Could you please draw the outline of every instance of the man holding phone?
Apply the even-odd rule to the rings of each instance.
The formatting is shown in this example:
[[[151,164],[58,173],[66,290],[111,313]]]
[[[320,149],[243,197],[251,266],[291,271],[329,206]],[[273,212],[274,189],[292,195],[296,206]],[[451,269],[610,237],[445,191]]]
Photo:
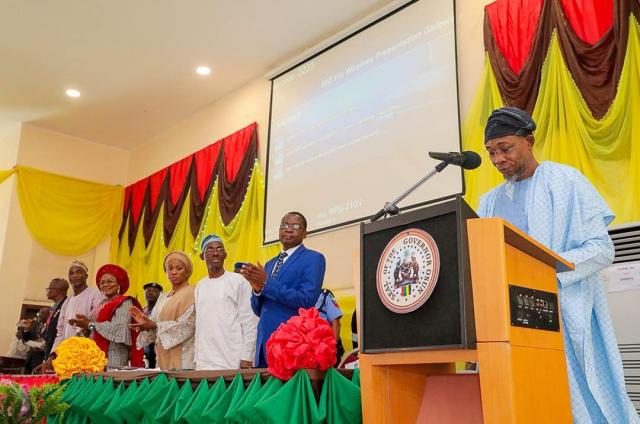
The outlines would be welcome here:
[[[279,230],[279,239],[283,248],[280,254],[266,263],[264,267],[259,264],[243,264],[240,272],[249,282],[253,291],[251,306],[255,314],[259,317],[256,352],[256,367],[263,368],[267,367],[266,343],[278,326],[297,314],[299,308],[309,308],[314,306],[321,292],[326,266],[325,257],[320,253],[305,247],[302,243],[307,234],[307,220],[300,212],[289,212],[282,218]]]

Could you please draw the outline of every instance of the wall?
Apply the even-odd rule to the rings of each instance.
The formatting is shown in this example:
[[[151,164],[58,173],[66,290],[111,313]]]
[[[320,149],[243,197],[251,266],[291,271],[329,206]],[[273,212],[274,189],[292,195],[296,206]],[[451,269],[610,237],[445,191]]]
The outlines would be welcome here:
[[[170,129],[144,142],[142,146],[131,151],[128,183],[132,183],[162,168],[255,121],[259,126],[260,159],[262,166],[266,165],[266,152],[270,84],[265,78],[259,78],[216,102]],[[490,1],[478,0],[460,0],[456,5],[460,105],[462,117],[468,109],[480,77],[484,62],[483,31],[483,8]],[[359,227],[353,226],[311,236],[304,242],[307,246],[320,251],[326,255],[328,264],[325,284],[331,288],[340,289],[353,288],[355,280],[358,275]]]
[[[0,209],[2,214],[8,211],[8,220],[11,224],[0,239],[0,247],[5,246],[1,256],[0,271],[4,281],[3,294],[0,298],[0,319],[6,324],[0,328],[0,355],[6,352],[15,332],[13,324],[18,320],[21,303],[27,303],[48,305],[44,289],[53,277],[66,277],[69,263],[76,258],[84,261],[90,269],[90,276],[95,269],[94,265],[104,263],[108,260],[109,254],[107,242],[79,257],[65,257],[50,252],[33,240],[23,220],[15,188],[15,176],[0,186]],[[16,164],[31,167],[58,174],[108,184],[124,184],[126,180],[129,152],[25,124],[21,128],[14,140],[15,152],[13,159],[7,158],[8,164],[2,163],[4,169]],[[11,191],[6,197],[2,197],[7,190]],[[2,219],[0,215],[0,230],[2,227]]]
[[[21,143],[18,158],[18,164],[32,167],[49,172],[105,184],[119,184],[124,185],[126,181],[129,155],[128,151],[60,133],[26,124],[22,127]]]
[[[7,170],[13,167],[16,163],[18,153],[21,127],[21,123],[12,122],[0,125],[0,146],[3,146],[0,150],[0,170]],[[0,259],[4,250],[4,239],[8,224],[11,198],[13,191],[15,176],[13,176],[0,185]]]
[[[236,91],[186,119],[173,127],[145,141],[143,145],[131,151],[129,171],[127,180],[129,184],[135,182],[244,127],[253,122],[258,122],[258,132],[260,147],[260,159],[264,158],[266,153],[266,144],[268,125],[268,108],[270,85],[264,78],[253,81]]]
[[[0,322],[4,323],[0,328],[0,355],[6,354],[13,334],[15,334],[15,328],[13,324],[17,321],[23,294],[24,284],[14,282],[14,275],[5,273],[7,261],[3,254],[13,248],[6,242],[10,237],[10,232],[15,225],[7,225],[15,221],[15,212],[12,207],[12,200],[15,196],[15,175],[0,184],[0,272],[3,291],[0,297]],[[16,163],[20,141],[21,123],[7,123],[0,126],[0,169],[4,170],[11,169]]]

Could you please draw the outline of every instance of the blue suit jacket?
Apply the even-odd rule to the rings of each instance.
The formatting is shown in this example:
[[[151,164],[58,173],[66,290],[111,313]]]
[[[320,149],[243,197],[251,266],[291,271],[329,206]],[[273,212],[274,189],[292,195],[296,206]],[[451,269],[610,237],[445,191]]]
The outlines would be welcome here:
[[[298,313],[298,308],[309,308],[314,306],[321,292],[326,265],[325,257],[320,253],[306,248],[301,245],[285,262],[274,279],[271,275],[278,257],[268,260],[265,266],[267,281],[260,295],[252,295],[251,304],[254,313],[260,317],[257,330],[256,353],[255,366],[263,368],[267,366],[265,345],[271,335],[279,325]]]

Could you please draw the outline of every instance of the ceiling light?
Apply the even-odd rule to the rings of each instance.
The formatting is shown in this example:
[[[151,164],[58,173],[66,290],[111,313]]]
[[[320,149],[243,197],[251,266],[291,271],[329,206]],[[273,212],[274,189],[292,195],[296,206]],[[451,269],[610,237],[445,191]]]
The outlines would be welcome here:
[[[196,73],[199,75],[203,76],[210,75],[211,71],[211,70],[209,67],[205,66],[198,66],[196,69]]]
[[[80,91],[79,91],[75,89],[67,89],[65,92],[65,94],[69,97],[75,98],[80,97],[81,94]]]

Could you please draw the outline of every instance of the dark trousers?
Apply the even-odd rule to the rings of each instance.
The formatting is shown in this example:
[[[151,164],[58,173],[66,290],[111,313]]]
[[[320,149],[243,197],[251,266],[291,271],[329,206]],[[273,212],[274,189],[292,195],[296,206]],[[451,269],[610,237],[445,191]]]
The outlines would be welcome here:
[[[145,357],[147,360],[148,364],[148,368],[155,368],[156,366],[156,358],[155,345],[151,344],[144,347],[144,353]]]

